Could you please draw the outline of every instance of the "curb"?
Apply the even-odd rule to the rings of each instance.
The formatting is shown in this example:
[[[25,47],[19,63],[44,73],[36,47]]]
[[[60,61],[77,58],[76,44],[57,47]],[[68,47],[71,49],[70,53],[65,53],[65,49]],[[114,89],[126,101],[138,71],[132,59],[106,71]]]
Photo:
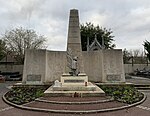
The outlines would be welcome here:
[[[18,105],[11,102],[6,99],[5,96],[6,93],[5,93],[2,98],[3,98],[4,101],[8,104],[14,107],[26,110],[35,111],[47,112],[56,113],[63,113],[70,114],[68,113],[81,114],[95,113],[106,112],[120,110],[128,108],[133,107],[142,103],[146,100],[147,96],[143,93],[142,93],[144,96],[142,100],[138,102],[128,105],[114,108],[102,109],[98,110],[94,110],[82,111],[68,110],[59,110],[47,109],[39,108],[35,108],[24,106],[26,104],[22,105]],[[29,104],[28,102],[27,104]]]
[[[38,98],[36,99],[35,100],[35,101],[47,103],[56,104],[71,104],[69,105],[74,104],[93,104],[102,103],[114,101],[114,99],[112,98],[104,100],[91,101],[85,102],[63,102],[55,101],[41,100]]]

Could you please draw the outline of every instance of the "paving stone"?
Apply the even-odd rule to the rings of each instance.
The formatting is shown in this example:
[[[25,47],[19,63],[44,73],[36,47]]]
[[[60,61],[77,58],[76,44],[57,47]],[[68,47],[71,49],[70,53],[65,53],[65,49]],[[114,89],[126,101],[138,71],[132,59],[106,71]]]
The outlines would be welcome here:
[[[126,104],[115,101],[111,102],[102,103],[94,104],[54,104],[39,102],[34,102],[30,104],[27,105],[25,105],[30,107],[33,108],[31,107],[35,108],[33,107],[38,108],[48,109],[59,110],[68,110],[81,111],[94,110],[105,109],[117,107],[125,106]]]

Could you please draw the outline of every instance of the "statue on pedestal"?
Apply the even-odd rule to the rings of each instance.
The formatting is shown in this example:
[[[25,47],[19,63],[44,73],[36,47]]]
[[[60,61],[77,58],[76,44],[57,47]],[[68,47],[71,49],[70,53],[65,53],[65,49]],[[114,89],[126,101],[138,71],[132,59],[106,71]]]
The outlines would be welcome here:
[[[78,57],[76,56],[73,57],[71,49],[68,49],[67,54],[67,58],[68,66],[71,70],[71,72],[68,72],[73,76],[78,76],[79,73],[78,68],[78,61],[77,63]]]

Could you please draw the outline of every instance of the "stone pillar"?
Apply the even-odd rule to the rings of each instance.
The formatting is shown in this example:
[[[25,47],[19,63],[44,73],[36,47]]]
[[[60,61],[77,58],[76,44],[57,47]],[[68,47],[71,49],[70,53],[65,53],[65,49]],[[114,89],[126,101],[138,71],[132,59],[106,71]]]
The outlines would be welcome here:
[[[77,56],[78,58],[78,63],[79,71],[83,73],[84,73],[83,59],[82,56],[81,40],[80,31],[79,22],[79,18],[78,11],[79,10],[74,9],[70,10],[69,24],[68,31],[68,35],[67,50],[69,50],[69,48],[72,52],[73,56]]]

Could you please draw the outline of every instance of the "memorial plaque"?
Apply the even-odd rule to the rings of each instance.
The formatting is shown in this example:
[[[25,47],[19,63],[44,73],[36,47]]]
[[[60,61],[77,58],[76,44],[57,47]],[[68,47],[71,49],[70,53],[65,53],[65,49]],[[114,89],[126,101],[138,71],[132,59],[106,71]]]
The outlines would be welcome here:
[[[64,80],[65,83],[84,83],[84,80],[71,80],[67,79],[69,80]]]
[[[27,75],[27,81],[41,81],[41,75]]]
[[[121,79],[121,75],[117,75],[111,74],[112,75],[107,75],[107,81],[120,81]]]
[[[27,75],[27,79],[26,84],[42,84],[41,77],[41,75]]]

